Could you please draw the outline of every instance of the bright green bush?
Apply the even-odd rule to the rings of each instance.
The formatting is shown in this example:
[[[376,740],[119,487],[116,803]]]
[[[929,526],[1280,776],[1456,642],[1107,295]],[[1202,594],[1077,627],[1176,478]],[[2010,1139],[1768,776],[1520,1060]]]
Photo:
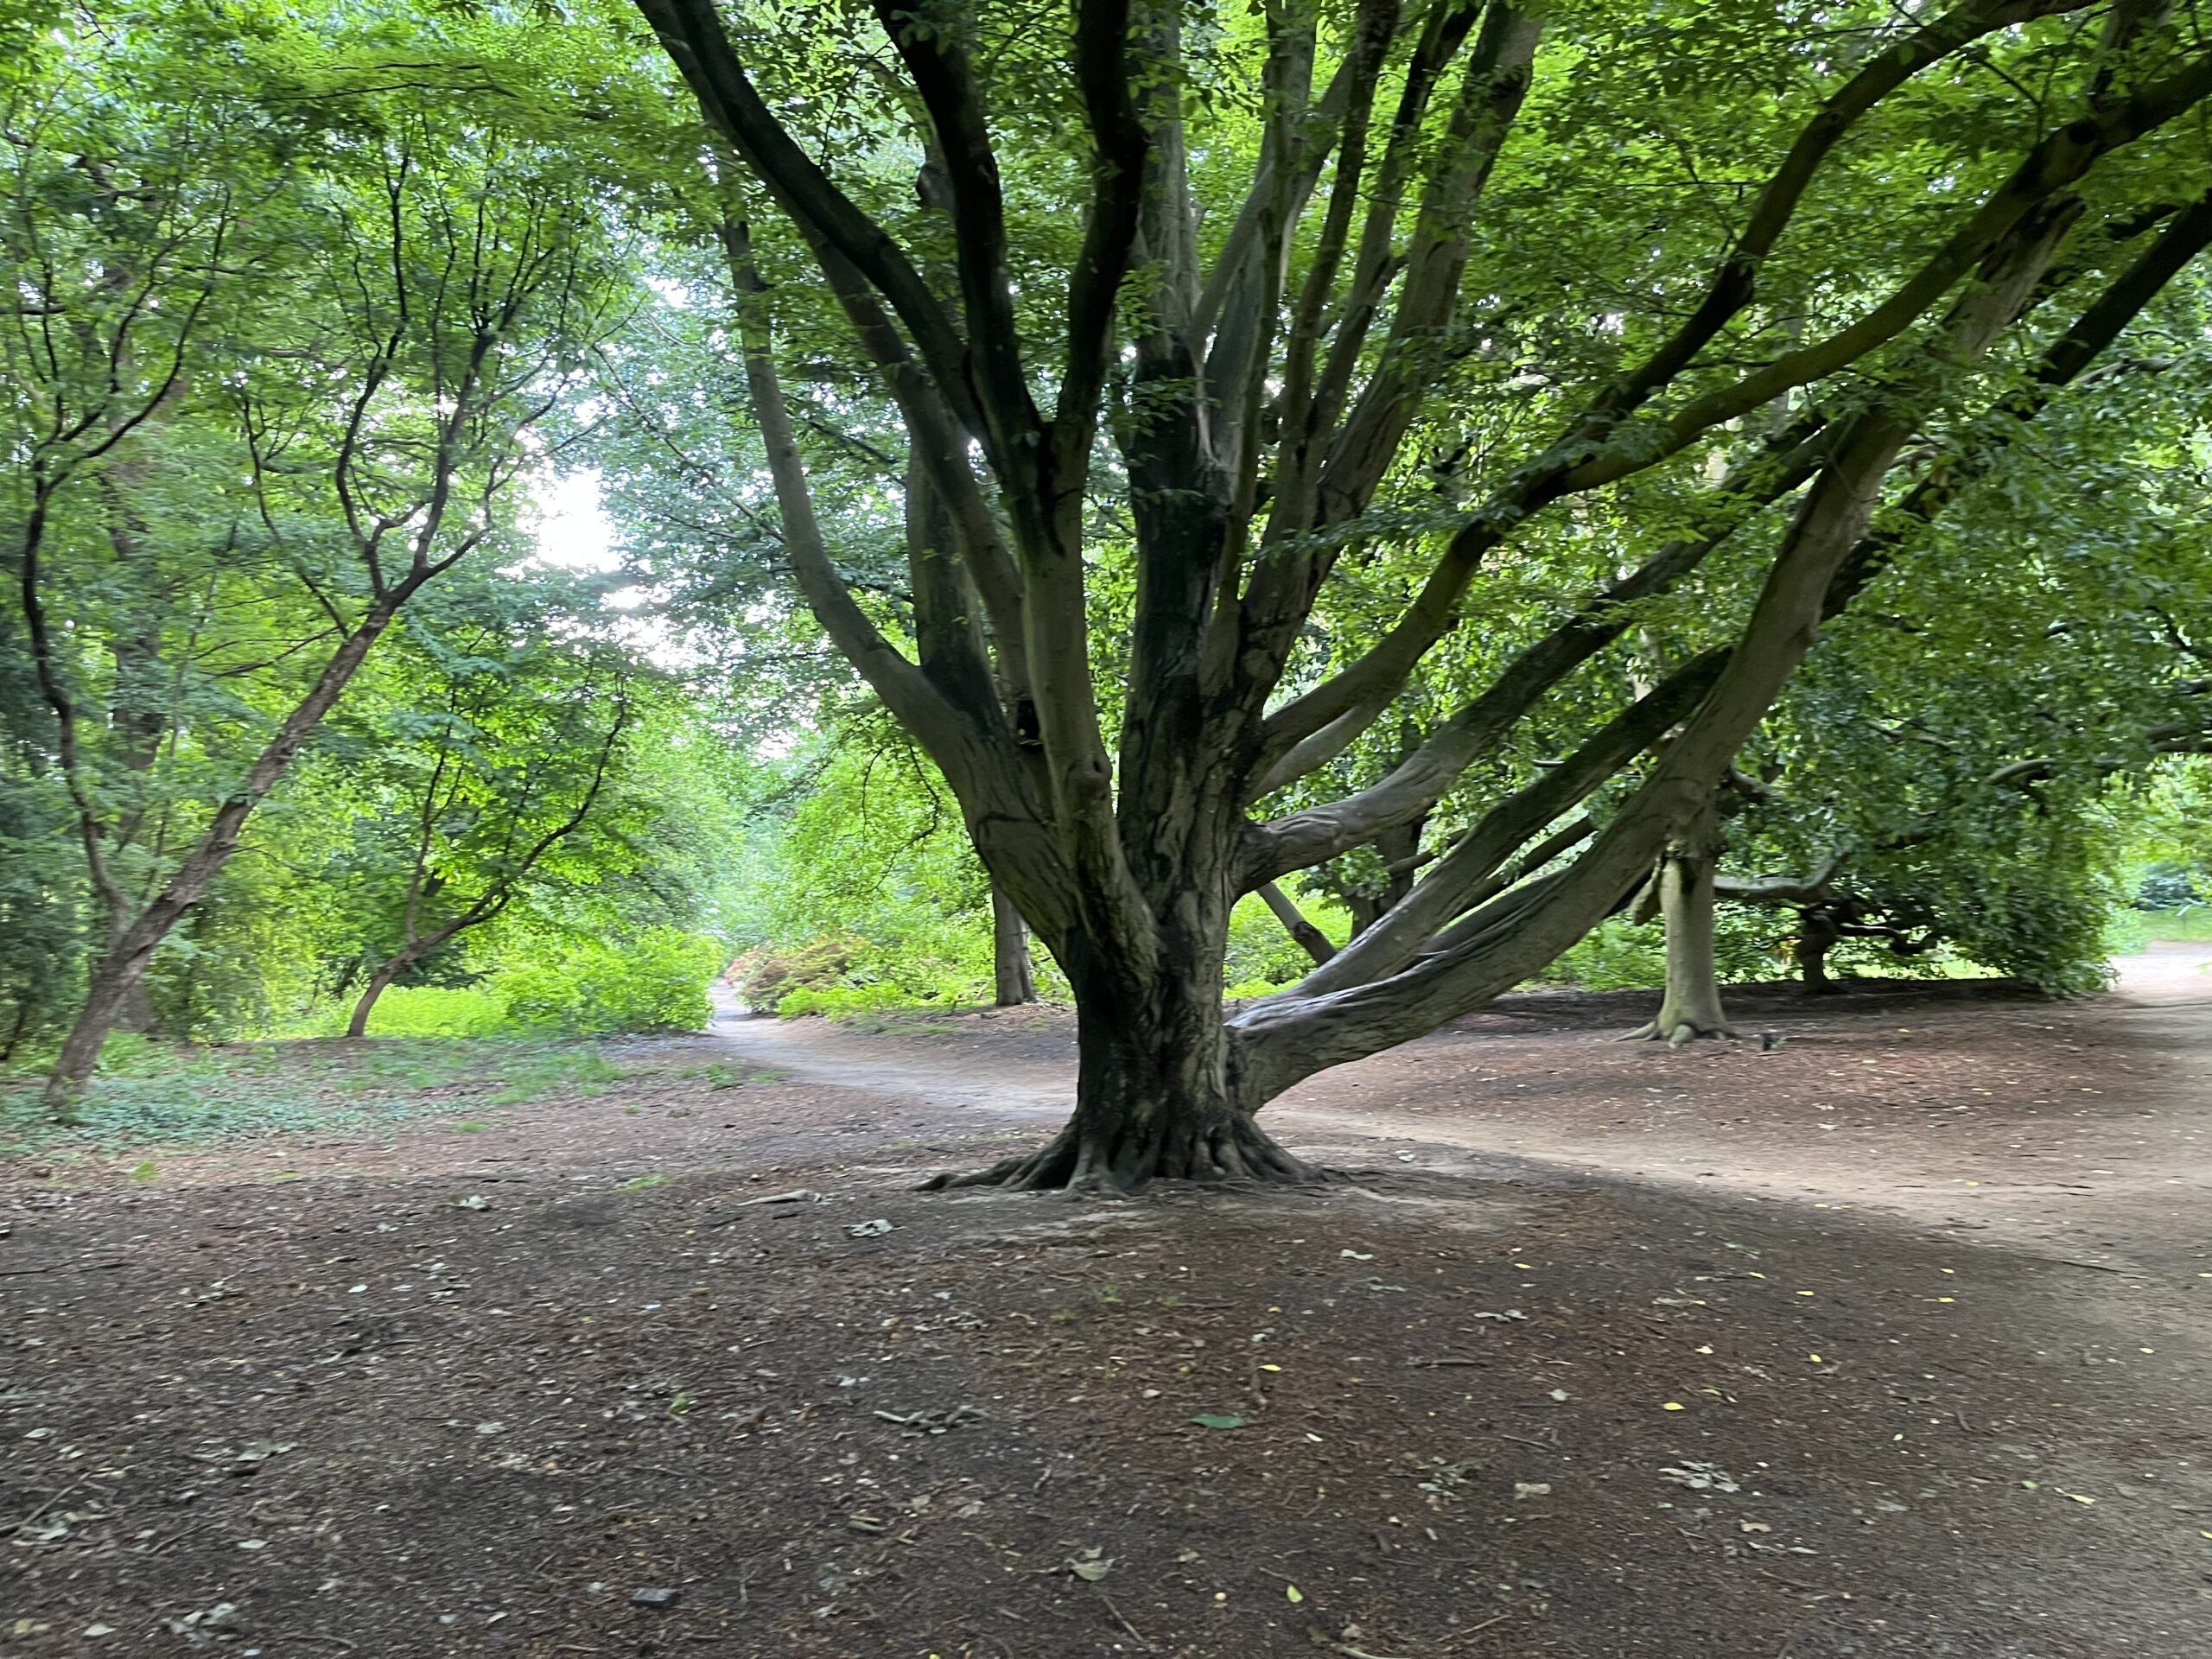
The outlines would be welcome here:
[[[940,1003],[952,1007],[963,999],[934,997],[926,993],[918,994],[895,982],[882,982],[861,985],[834,985],[792,989],[774,1005],[778,1015],[787,1018],[817,1014],[835,1018]]]
[[[738,990],[750,1006],[784,1010],[794,993],[855,993],[867,1007],[991,1000],[992,936],[989,883],[968,841],[957,805],[934,766],[896,732],[861,721],[810,767],[806,791],[784,829],[760,911],[753,919],[764,943],[745,958]],[[1034,952],[1040,973],[1049,973],[1043,950]]]
[[[383,993],[372,1011],[367,1034],[378,1037],[467,1038],[496,1035],[508,1027],[508,1014],[500,996],[484,985],[459,987],[394,987]],[[335,1029],[343,1031],[346,1010],[340,1010]]]
[[[492,975],[486,988],[499,1000],[508,1022],[528,1029],[575,1034],[690,1031],[702,1028],[712,1014],[708,988],[722,964],[722,948],[715,939],[672,928],[654,928],[621,940],[534,941],[538,953],[529,958],[509,957]]]
[[[1656,920],[1638,925],[1619,915],[1605,920],[1554,962],[1537,982],[1595,991],[1658,988],[1665,983],[1665,944],[1663,924]],[[1714,946],[1718,977],[1725,983],[1769,981],[1789,976],[1793,972],[1781,944],[1795,923],[1788,912],[1751,910],[1724,905],[1716,912]],[[1832,966],[1844,966],[1839,957],[1832,957]]]
[[[1542,982],[1594,991],[1651,988],[1663,985],[1665,969],[1663,931],[1658,924],[1632,925],[1620,917],[1605,919],[1554,962],[1541,977]]]

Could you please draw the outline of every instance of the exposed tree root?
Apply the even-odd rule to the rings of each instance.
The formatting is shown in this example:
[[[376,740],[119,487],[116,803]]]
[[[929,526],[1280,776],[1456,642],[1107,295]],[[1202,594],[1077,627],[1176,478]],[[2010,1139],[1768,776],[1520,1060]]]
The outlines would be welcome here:
[[[1737,1040],[1740,1033],[1732,1026],[1725,1023],[1707,1024],[1681,1019],[1671,1019],[1664,1023],[1656,1020],[1622,1035],[1619,1040],[1664,1040],[1672,1047],[1680,1047],[1700,1039]]]
[[[1151,1134],[1140,1128],[1112,1140],[1073,1121],[1051,1142],[1033,1154],[1014,1156],[980,1171],[943,1173],[921,1184],[922,1192],[994,1185],[1013,1191],[1058,1191],[1132,1194],[1156,1180],[1179,1180],[1208,1184],[1305,1185],[1319,1181],[1322,1175],[1268,1137],[1249,1116],[1239,1115],[1224,1123],[1205,1128],[1169,1124]]]

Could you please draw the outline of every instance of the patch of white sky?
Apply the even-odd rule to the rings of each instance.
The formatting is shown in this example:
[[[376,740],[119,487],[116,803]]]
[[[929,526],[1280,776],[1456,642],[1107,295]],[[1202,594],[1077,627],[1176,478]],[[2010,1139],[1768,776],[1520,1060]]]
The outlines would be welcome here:
[[[543,471],[537,477],[522,525],[535,543],[536,552],[523,563],[593,575],[613,574],[624,564],[616,527],[605,508],[603,480],[595,469],[580,468],[564,472]],[[665,671],[683,676],[696,674],[705,666],[708,654],[671,626],[654,604],[655,594],[640,585],[613,588],[604,597],[606,628]],[[795,751],[811,732],[811,721],[795,719],[779,730],[751,734],[748,747],[765,758],[780,759]]]
[[[536,549],[522,565],[559,569],[590,575],[609,575],[622,569],[623,560],[614,524],[605,508],[602,478],[588,467],[565,471],[542,470],[532,481],[530,504],[522,515],[522,525]],[[694,654],[654,610],[651,592],[633,584],[610,588],[602,597],[607,629],[663,667],[678,672],[691,664]]]
[[[586,573],[608,573],[620,568],[621,559],[615,543],[615,529],[604,507],[601,477],[594,469],[584,468],[569,472],[541,474],[532,493],[532,505],[524,522],[537,547],[533,563],[550,567]],[[634,604],[637,601],[626,595],[624,603]]]

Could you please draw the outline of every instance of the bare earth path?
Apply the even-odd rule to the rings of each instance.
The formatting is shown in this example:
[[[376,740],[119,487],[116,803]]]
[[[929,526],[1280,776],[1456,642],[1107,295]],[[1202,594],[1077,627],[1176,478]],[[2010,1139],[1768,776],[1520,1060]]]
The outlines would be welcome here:
[[[704,1037],[616,1047],[617,1087],[407,1124],[376,1139],[279,1137],[213,1150],[0,1166],[0,1651],[371,1655],[1347,1655],[1796,1659],[1888,1655],[2057,1659],[2212,1655],[2212,1243],[2202,1223],[2212,1151],[2212,950],[2174,945],[2130,961],[2115,996],[2056,1005],[1934,987],[1811,1005],[1771,993],[1738,998],[1739,1022],[1783,1039],[1669,1050],[1605,1039],[1641,1018],[1639,998],[1538,995],[1302,1087],[1268,1110],[1276,1134],[1349,1176],[1298,1194],[1159,1194],[1135,1203],[910,1192],[914,1179],[1045,1134],[1065,1107],[1071,1042],[1064,1015],[958,1014],[882,1033],[730,1018]]]

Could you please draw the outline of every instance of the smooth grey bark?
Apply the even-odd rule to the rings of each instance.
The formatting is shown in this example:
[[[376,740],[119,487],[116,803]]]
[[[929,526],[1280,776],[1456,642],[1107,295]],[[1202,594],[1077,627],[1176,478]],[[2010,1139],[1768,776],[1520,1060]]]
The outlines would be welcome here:
[[[1715,878],[1721,849],[1715,815],[1709,809],[1670,843],[1661,858],[1656,876],[1665,936],[1665,978],[1661,1007],[1654,1020],[1629,1036],[1663,1040],[1677,1048],[1700,1038],[1733,1038],[1738,1034],[1723,1011],[1715,958]]]
[[[994,883],[990,891],[993,917],[995,1005],[1002,1007],[1025,1005],[1038,1001],[1027,924],[1014,902]]]

